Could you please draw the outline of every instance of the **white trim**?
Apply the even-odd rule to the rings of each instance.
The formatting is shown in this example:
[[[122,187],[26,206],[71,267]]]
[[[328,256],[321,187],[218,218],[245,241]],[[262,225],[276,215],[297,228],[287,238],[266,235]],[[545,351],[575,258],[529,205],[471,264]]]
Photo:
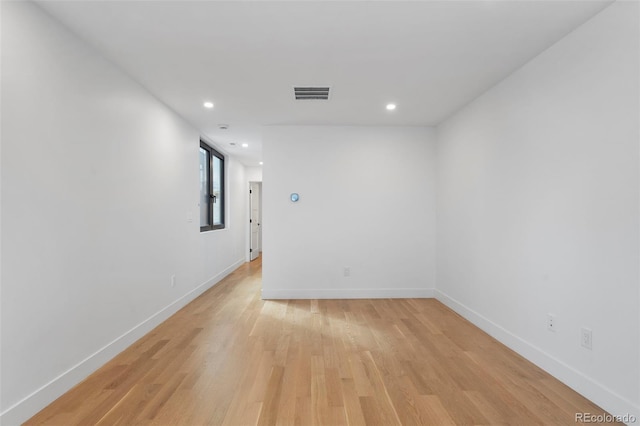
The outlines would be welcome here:
[[[371,289],[287,289],[267,290],[263,288],[262,293],[262,299],[359,299],[382,298],[434,298],[434,288],[393,288]]]
[[[0,414],[0,425],[9,426],[18,425],[32,417],[52,402],[138,340],[207,290],[215,285],[245,262],[244,259],[240,259],[215,276],[207,280],[149,317],[80,362],[7,409]]]
[[[595,380],[512,333],[441,291],[436,289],[435,294],[436,299],[497,340],[547,372],[574,390],[612,414],[623,416],[628,414],[640,419],[640,407],[631,401],[626,399]]]

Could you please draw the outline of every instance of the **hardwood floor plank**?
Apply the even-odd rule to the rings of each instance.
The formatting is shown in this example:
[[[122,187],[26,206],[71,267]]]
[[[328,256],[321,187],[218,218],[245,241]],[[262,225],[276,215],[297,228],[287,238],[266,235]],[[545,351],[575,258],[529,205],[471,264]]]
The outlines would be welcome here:
[[[344,410],[347,422],[350,426],[359,426],[366,425],[366,421],[363,414],[363,410],[356,389],[355,384],[353,379],[341,378],[341,389],[343,397]]]
[[[284,367],[275,364],[272,369],[262,403],[261,410],[258,420],[258,426],[271,425],[276,424],[277,421],[279,404],[283,388]]]
[[[298,348],[290,346],[287,361],[284,366],[282,382],[282,388],[277,411],[277,416],[275,424],[284,425],[292,425],[295,423],[296,403],[296,392],[298,384],[298,369],[301,362],[297,356]]]
[[[417,398],[418,403],[422,408],[421,412],[425,413],[424,424],[429,425],[437,425],[446,426],[460,424],[474,424],[472,423],[456,423],[451,416],[448,410],[443,405],[439,397],[435,395],[422,395]]]
[[[384,425],[573,425],[576,412],[604,413],[603,410],[504,346],[434,299],[308,300],[260,300],[261,263],[260,259],[242,266],[24,424],[29,425],[226,425],[237,426],[254,425]]]

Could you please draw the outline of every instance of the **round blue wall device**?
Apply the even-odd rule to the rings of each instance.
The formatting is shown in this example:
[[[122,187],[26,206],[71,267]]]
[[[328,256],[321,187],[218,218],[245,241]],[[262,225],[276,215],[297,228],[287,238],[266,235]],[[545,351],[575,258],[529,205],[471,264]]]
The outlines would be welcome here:
[[[300,198],[298,193],[291,193],[290,198],[290,200],[293,202],[295,202],[299,201],[299,197]]]

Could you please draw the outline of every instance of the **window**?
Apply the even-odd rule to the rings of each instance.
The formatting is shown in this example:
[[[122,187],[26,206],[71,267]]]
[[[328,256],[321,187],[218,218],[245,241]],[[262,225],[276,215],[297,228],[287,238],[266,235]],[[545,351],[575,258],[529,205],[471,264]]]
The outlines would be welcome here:
[[[200,226],[201,232],[216,229],[223,229],[225,226],[224,215],[225,211],[224,174],[224,156],[201,140],[200,145]]]

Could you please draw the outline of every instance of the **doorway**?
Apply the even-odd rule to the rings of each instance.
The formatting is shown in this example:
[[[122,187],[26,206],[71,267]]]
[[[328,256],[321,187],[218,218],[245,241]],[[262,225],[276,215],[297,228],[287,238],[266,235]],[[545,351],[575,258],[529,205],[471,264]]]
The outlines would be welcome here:
[[[250,241],[249,256],[251,262],[260,256],[262,249],[262,229],[261,225],[262,217],[262,182],[250,182],[249,185],[250,225]]]

